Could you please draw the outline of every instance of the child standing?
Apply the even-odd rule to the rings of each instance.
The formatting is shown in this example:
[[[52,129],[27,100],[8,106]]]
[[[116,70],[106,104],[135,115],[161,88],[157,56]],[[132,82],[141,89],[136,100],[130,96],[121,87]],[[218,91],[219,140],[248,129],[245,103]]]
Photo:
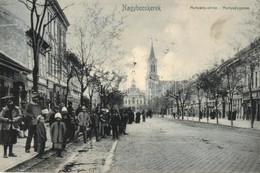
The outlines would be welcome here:
[[[58,157],[62,157],[61,153],[62,151],[62,144],[64,143],[64,139],[66,131],[66,127],[65,123],[61,121],[62,117],[62,115],[60,113],[56,113],[55,116],[56,121],[51,125],[51,135],[50,133],[53,144],[54,142],[54,147],[57,151],[57,155]]]
[[[45,125],[44,127],[45,120],[43,116],[39,115],[37,118],[38,120],[36,128],[37,138],[37,151],[39,155],[37,156],[41,159],[43,159],[43,155],[45,150],[45,146],[47,139]]]

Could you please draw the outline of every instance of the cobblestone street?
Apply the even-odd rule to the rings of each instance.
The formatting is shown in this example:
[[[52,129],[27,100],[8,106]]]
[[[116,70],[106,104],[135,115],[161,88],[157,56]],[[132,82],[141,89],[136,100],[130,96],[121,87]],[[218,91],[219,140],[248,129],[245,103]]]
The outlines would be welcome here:
[[[111,168],[109,172],[113,173],[124,172],[209,172],[260,172],[260,147],[259,143],[260,139],[260,131],[255,129],[246,129],[210,124],[178,120],[158,118],[153,118],[144,123],[129,125],[127,128],[129,135],[122,137],[118,143]]]

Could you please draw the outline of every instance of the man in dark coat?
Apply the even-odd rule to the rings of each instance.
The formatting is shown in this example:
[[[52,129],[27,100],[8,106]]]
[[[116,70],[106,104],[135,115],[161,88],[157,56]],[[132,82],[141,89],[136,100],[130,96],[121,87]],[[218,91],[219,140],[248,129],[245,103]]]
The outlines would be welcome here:
[[[41,116],[41,106],[39,104],[39,95],[36,93],[34,93],[34,95],[32,99],[33,102],[29,104],[28,105],[26,111],[26,116],[30,119],[29,126],[28,136],[26,142],[25,151],[26,153],[30,153],[31,144],[32,140],[33,137],[34,139],[34,150],[36,153],[37,149],[37,134],[36,132],[37,118],[40,114]]]
[[[70,100],[68,103],[68,109],[67,107],[69,119],[70,121],[68,129],[69,141],[73,141],[74,140],[75,130],[76,129],[75,126],[75,114],[73,106],[72,108],[72,103]]]
[[[121,119],[121,133],[125,135],[127,135],[126,130],[127,123],[128,119],[128,111],[126,110],[122,110]]]
[[[140,123],[140,119],[141,115],[140,111],[138,111],[137,110],[136,115],[135,123]]]
[[[114,140],[119,138],[118,135],[118,130],[120,123],[121,120],[120,119],[119,112],[114,108],[112,108],[110,112],[111,112],[110,123],[110,124],[112,128],[113,138]]]
[[[38,119],[38,122],[36,127],[37,137],[38,146],[37,151],[39,155],[37,156],[42,159],[43,157],[44,152],[45,150],[45,146],[47,139],[46,130],[44,125],[45,121],[44,117],[40,115],[37,119]]]
[[[129,124],[132,124],[134,121],[134,113],[131,109],[130,107],[128,110],[128,114]]]
[[[146,116],[145,115],[145,111],[143,109],[142,114],[142,121],[145,122]]]

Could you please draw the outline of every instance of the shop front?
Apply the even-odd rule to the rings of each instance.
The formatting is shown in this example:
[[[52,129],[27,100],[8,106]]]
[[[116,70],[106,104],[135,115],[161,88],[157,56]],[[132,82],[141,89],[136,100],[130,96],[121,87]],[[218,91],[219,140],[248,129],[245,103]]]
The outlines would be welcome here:
[[[251,120],[251,109],[252,111],[252,114],[255,121],[260,121],[260,91],[256,91],[252,93],[252,99],[253,97],[252,104],[252,109],[251,108],[251,103],[249,95],[249,93],[243,94],[246,96],[243,100],[242,107],[243,105],[244,110],[243,115],[243,119],[250,120]]]
[[[10,58],[6,55],[5,54],[0,52],[0,98],[1,98],[8,95],[13,95],[14,97],[14,101],[15,105],[20,106],[21,100],[26,100],[26,97],[28,89],[26,81],[26,77],[31,71]],[[4,107],[6,103],[5,104],[4,100],[0,100],[0,110]]]

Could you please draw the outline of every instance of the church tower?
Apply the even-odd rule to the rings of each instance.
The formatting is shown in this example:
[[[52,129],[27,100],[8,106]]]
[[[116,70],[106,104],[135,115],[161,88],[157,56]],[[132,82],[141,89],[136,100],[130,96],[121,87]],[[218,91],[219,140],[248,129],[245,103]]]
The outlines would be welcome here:
[[[152,42],[150,54],[147,63],[147,70],[146,83],[147,101],[148,105],[151,104],[151,100],[157,96],[157,90],[159,83],[159,77],[157,73],[157,58],[156,60],[154,51],[153,44]]]

